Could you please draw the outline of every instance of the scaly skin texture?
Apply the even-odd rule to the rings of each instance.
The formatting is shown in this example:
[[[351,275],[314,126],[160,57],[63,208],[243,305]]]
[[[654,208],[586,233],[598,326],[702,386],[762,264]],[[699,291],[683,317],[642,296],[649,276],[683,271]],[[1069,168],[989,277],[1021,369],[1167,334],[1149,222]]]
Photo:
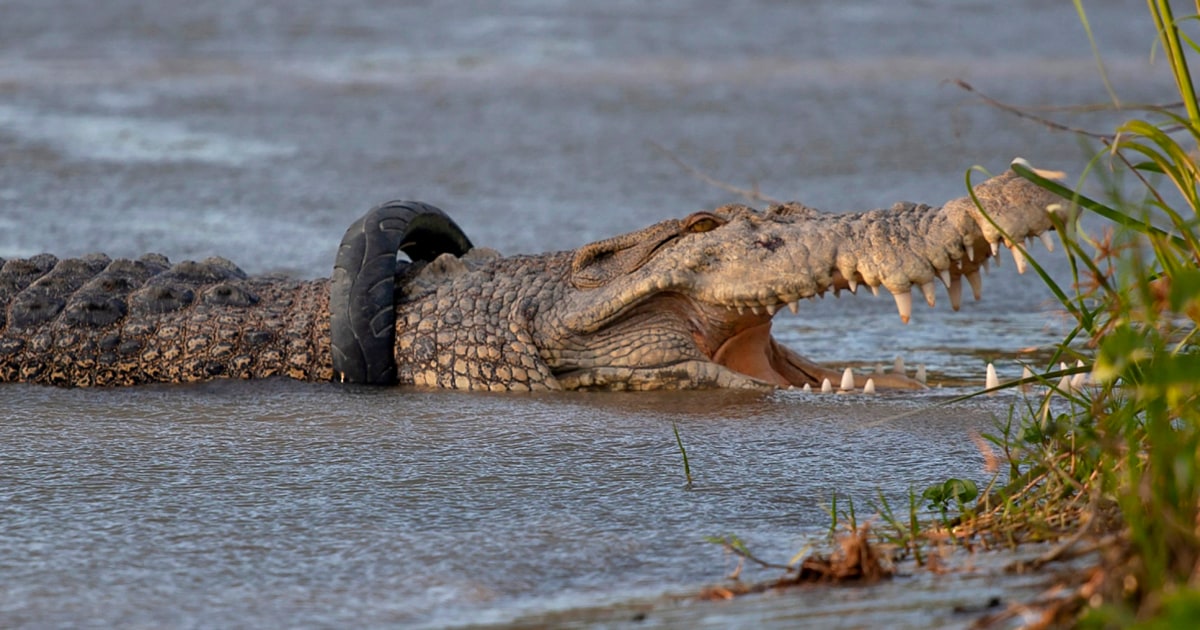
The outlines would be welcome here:
[[[1001,235],[965,197],[938,208],[908,204],[864,213],[824,214],[794,203],[759,211],[735,205],[668,221],[572,251],[506,258],[482,249],[402,266],[396,280],[396,364],[401,385],[496,391],[579,389],[769,388],[815,384],[841,376],[776,343],[769,331],[776,310],[827,292],[882,286],[895,294],[902,320],[909,319],[914,284],[932,302],[934,278],[942,279],[957,309],[963,277],[977,290],[978,272]],[[43,255],[0,266],[0,380],[79,386],[282,376],[308,380],[331,379],[328,280],[303,282],[274,277],[250,278],[221,258],[169,267],[163,256],[111,261],[101,256],[62,261]],[[1047,210],[1058,199],[1009,173],[975,188],[985,208],[1008,235],[1021,240],[1053,228]],[[922,385],[901,375],[874,375],[878,387],[916,388]]]
[[[171,266],[163,256],[147,255],[136,261],[93,255],[80,259],[59,260],[45,254],[30,259],[6,261],[0,268],[0,302],[5,305],[0,331],[0,381],[16,381],[65,386],[112,386],[159,382],[182,383],[221,378],[261,378],[278,375],[307,380],[328,380],[333,376],[329,349],[328,280],[304,282],[275,277],[248,277],[229,261],[215,258],[200,262],[186,262]]]
[[[840,374],[819,366],[777,343],[770,335],[771,319],[778,309],[827,292],[883,286],[895,295],[902,321],[909,321],[914,284],[932,303],[934,278],[945,282],[953,308],[958,308],[964,276],[978,297],[979,271],[1001,235],[967,197],[938,208],[909,204],[858,214],[824,214],[794,203],[759,211],[735,205],[662,223],[570,252],[506,258],[476,249],[462,258],[443,256],[427,266],[416,266],[404,281],[397,304],[397,359],[400,382],[422,386],[478,390],[601,389],[650,389],[715,387],[768,388],[839,382]],[[1053,228],[1047,210],[1059,199],[1009,172],[976,187],[977,197],[1007,235],[1021,240]],[[878,387],[916,388],[922,385],[898,374],[872,375]],[[855,386],[864,386],[867,377],[857,376]]]

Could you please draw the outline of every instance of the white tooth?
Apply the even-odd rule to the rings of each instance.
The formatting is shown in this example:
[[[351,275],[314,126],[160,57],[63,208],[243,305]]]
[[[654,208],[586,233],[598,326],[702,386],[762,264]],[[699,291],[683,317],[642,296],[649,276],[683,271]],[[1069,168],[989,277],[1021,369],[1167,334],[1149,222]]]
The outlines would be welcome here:
[[[965,247],[967,260],[974,263],[975,257],[974,248],[973,244],[972,244]]]
[[[999,383],[996,371],[992,362],[987,364],[985,383],[985,389],[991,389],[999,386]]]
[[[766,311],[768,315],[773,316],[777,309],[777,305],[773,303],[765,306]]]
[[[1058,389],[1066,393],[1070,393],[1072,389],[1071,379],[1069,375],[1063,375],[1060,380],[1058,384]]]
[[[874,368],[874,372],[872,373],[881,375],[884,374],[884,368],[883,364],[879,363],[877,363]]]
[[[906,290],[905,292],[893,294],[901,321],[906,324],[910,321],[912,308],[912,293]]]
[[[761,315],[762,313],[760,310],[759,306],[755,305],[750,306],[752,312],[756,315]]]
[[[923,384],[927,384],[927,375],[926,368],[925,364],[918,364],[915,376],[915,380]]]
[[[974,299],[977,301],[981,299],[982,283],[981,275],[979,274],[978,270],[973,270],[965,275],[972,289]]]
[[[821,388],[821,393],[830,393],[833,391],[831,381],[827,378],[825,378],[822,383]]]
[[[981,261],[980,266],[985,273],[990,273],[991,260],[990,258],[986,258]],[[998,262],[996,266],[999,266]]]
[[[1088,372],[1079,372],[1073,376],[1070,383],[1072,390],[1078,391],[1082,389],[1087,382]],[[1083,368],[1084,364],[1081,359],[1076,361],[1076,368]]]
[[[798,301],[793,301],[788,303],[788,307],[790,311],[794,314],[798,314]]]
[[[744,314],[745,310],[743,305],[739,304],[736,307],[736,309],[739,315],[740,315]]]
[[[1031,378],[1034,376],[1032,370],[1028,366],[1024,366],[1023,369],[1021,379],[1023,381]],[[1030,383],[1023,383],[1020,388],[1024,392],[1028,392],[1033,385]]]
[[[945,269],[939,271],[939,277],[943,283],[945,287],[949,288],[952,280],[952,277],[949,270]]]
[[[858,282],[851,276],[846,279],[851,293],[856,293],[858,284]]]
[[[1067,364],[1066,366],[1065,362],[1060,362],[1059,366],[1059,370],[1064,372],[1067,368]]]
[[[905,363],[903,357],[899,355],[894,358],[893,371],[895,374],[905,375]]]
[[[852,391],[854,388],[854,376],[851,368],[847,367],[844,371],[842,377],[840,389],[844,391]]]
[[[948,293],[951,305],[953,311],[957,311],[961,308],[962,294],[962,275],[954,275],[948,287]]]
[[[869,284],[871,291],[875,297],[878,297],[879,293],[878,286],[870,285]]]
[[[805,393],[811,393],[812,389],[811,385],[809,383],[805,383],[803,386],[802,391]]]
[[[990,245],[993,258],[994,257],[999,257],[999,241],[991,242]]]
[[[793,385],[789,385],[787,388],[787,390],[796,390],[797,388]]]
[[[920,285],[920,289],[922,292],[927,303],[931,308],[935,306],[936,297],[934,284],[930,281]]]
[[[1015,245],[1011,250],[1014,260],[1015,265],[1019,274],[1024,274],[1027,269],[1027,263],[1024,255],[1020,249]]]
[[[1039,235],[1041,241],[1047,250],[1047,251],[1052,252],[1054,251],[1054,243],[1050,232],[1044,232]]]
[[[864,394],[871,395],[876,393],[876,388],[874,380],[869,377],[864,385],[863,392]]]

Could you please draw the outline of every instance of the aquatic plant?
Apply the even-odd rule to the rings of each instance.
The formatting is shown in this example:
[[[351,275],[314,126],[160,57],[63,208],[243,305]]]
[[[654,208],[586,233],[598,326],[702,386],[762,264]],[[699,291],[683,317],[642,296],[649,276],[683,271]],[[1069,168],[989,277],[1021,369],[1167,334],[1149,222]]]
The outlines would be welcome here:
[[[682,457],[682,462],[684,470],[686,482],[685,489],[690,490],[693,486],[693,479],[689,463],[687,452],[683,444],[678,428],[677,424],[672,423],[672,425],[677,446]]]
[[[1070,188],[1018,162],[1013,170],[1082,209],[1108,219],[1113,226],[1100,235],[1083,234],[1065,223],[1058,228],[1071,268],[1071,286],[1061,286],[1022,248],[1018,248],[1071,317],[1074,326],[1057,347],[1051,367],[1023,380],[1043,384],[1044,393],[1027,401],[1018,418],[985,439],[1003,452],[1008,480],[991,484],[973,506],[965,506],[950,527],[956,536],[993,541],[1058,539],[1064,542],[1048,556],[1097,551],[1102,561],[1046,610],[1047,623],[1075,620],[1096,627],[1195,620],[1200,604],[1200,343],[1197,333],[1200,313],[1200,110],[1186,56],[1200,47],[1183,29],[1196,29],[1196,16],[1176,19],[1167,0],[1149,0],[1148,6],[1165,59],[1175,79],[1180,102],[1172,106],[1142,106],[1111,134],[1087,134],[1102,143],[1076,188]],[[1104,201],[1081,194],[1083,183],[1099,179],[1104,187]],[[1084,25],[1089,26],[1081,4],[1075,2]],[[1125,185],[1133,185],[1138,195],[1122,192]],[[1068,369],[1059,359],[1080,362]]]
[[[1044,612],[1037,625],[1188,627],[1200,625],[1200,334],[1200,107],[1186,56],[1200,52],[1198,39],[1184,30],[1200,28],[1200,1],[1193,16],[1175,18],[1168,0],[1148,0],[1149,14],[1158,35],[1161,53],[1175,80],[1179,103],[1161,106],[1122,106],[1105,77],[1114,109],[1135,114],[1108,134],[1075,129],[981,95],[987,102],[1060,131],[1074,132],[1100,144],[1074,188],[1018,160],[1011,167],[1020,175],[1060,195],[1065,203],[1109,221],[1101,235],[1080,232],[1072,219],[1056,225],[1070,268],[1069,286],[1050,276],[1021,242],[1014,243],[1018,267],[1033,268],[1074,323],[1054,349],[1046,366],[1031,366],[1026,376],[1000,388],[1040,388],[1012,409],[993,434],[977,436],[976,443],[994,477],[983,489],[952,478],[919,492],[910,489],[907,516],[898,516],[881,493],[875,510],[886,526],[878,538],[900,556],[911,555],[920,565],[933,562],[932,546],[997,547],[1028,541],[1055,541],[1049,551],[1024,566],[1034,568],[1068,557],[1096,557],[1093,568],[1067,576],[1054,595],[1036,603]],[[984,625],[1031,612],[1027,606],[1009,609],[980,620]],[[741,541],[714,540],[744,558],[753,558]],[[1100,61],[1100,53],[1081,3],[1074,3]],[[1084,185],[1099,182],[1104,195],[1099,200],[1083,193]],[[837,528],[840,513],[834,497],[831,532]],[[965,174],[968,192],[974,169]]]

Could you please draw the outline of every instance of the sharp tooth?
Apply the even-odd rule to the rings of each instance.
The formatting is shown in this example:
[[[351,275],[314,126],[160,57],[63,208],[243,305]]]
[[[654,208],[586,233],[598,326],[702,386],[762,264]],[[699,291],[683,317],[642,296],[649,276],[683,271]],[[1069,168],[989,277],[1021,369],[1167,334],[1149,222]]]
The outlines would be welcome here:
[[[925,364],[918,364],[915,376],[915,380],[923,384],[927,384],[927,375],[926,368]]]
[[[939,271],[939,277],[943,283],[945,287],[949,288],[952,280],[951,275],[949,270],[945,269]]]
[[[752,312],[756,315],[761,315],[762,313],[758,305],[753,305],[750,307]]]
[[[812,389],[811,385],[809,383],[805,383],[802,388],[803,393],[811,393]]]
[[[745,309],[743,305],[739,304],[735,307],[739,315],[743,315],[745,311]]]
[[[1069,375],[1063,375],[1060,380],[1058,384],[1058,389],[1065,393],[1071,393],[1071,379]]]
[[[910,321],[912,308],[912,295],[910,291],[893,294],[901,321],[906,324]]]
[[[974,246],[972,244],[965,246],[967,260],[974,263],[975,257]]]
[[[992,255],[992,257],[999,257],[999,241],[991,242],[990,244]]]
[[[768,315],[773,316],[777,309],[777,305],[773,303],[765,306],[765,309]]]
[[[951,305],[953,311],[957,311],[961,308],[962,294],[962,275],[954,275],[947,289]]]
[[[881,363],[877,363],[875,366],[873,374],[880,374],[880,375],[884,374],[884,367]]]
[[[982,280],[978,270],[973,270],[965,275],[972,289],[974,299],[977,301],[981,299],[982,284]]]
[[[931,308],[935,306],[936,301],[936,297],[934,284],[930,281],[920,285],[920,289],[922,292],[927,303]]]
[[[898,355],[894,358],[893,371],[895,374],[905,375],[905,363],[902,356]]]
[[[1081,390],[1087,381],[1088,373],[1086,372],[1079,372],[1072,376],[1070,383],[1071,389],[1075,391]],[[1076,368],[1083,368],[1084,364],[1081,360],[1077,360]]]
[[[1029,379],[1033,377],[1033,372],[1028,366],[1024,366],[1022,371],[1021,380],[1023,381]],[[1025,383],[1020,386],[1020,389],[1024,392],[1028,392],[1033,384],[1029,383]]]
[[[788,307],[792,314],[798,314],[798,300],[787,303]]]
[[[985,273],[990,273],[991,260],[990,258],[986,258],[981,261],[980,266]]]
[[[852,391],[854,388],[854,376],[851,368],[847,367],[843,373],[841,381],[840,389],[844,391]]]
[[[858,283],[851,274],[851,276],[847,278],[847,282],[851,293],[856,293],[857,289]]]
[[[865,384],[863,389],[863,393],[870,395],[876,393],[876,389],[874,379],[868,378]]]
[[[1015,245],[1011,250],[1014,260],[1015,265],[1019,274],[1023,274],[1027,269],[1027,263],[1024,255],[1020,249]]]
[[[879,293],[878,286],[870,285],[869,284],[871,291],[875,297],[878,297]]]
[[[831,393],[833,390],[832,385],[829,379],[825,378],[822,383],[821,388],[821,393]]]
[[[999,382],[993,363],[988,363],[987,365],[985,383],[985,389],[991,389],[999,386]]]
[[[1050,232],[1044,232],[1039,235],[1041,241],[1047,250],[1047,251],[1052,252],[1054,251],[1054,243]]]

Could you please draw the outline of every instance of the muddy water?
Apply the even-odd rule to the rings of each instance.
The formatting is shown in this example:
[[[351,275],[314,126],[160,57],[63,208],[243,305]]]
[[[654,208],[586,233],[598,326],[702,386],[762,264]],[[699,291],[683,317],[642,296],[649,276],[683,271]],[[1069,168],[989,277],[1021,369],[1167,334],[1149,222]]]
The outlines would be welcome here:
[[[512,253],[566,248],[737,198],[685,175],[656,145],[721,180],[832,210],[866,209],[905,199],[937,203],[961,194],[963,171],[975,163],[998,171],[1015,155],[1078,174],[1085,161],[1074,140],[990,109],[943,81],[960,77],[1002,100],[1037,105],[1104,101],[1107,96],[1069,3],[850,2],[520,3],[225,2],[161,3],[10,0],[0,21],[0,255],[162,252],[173,259],[225,255],[250,272],[326,275],[340,231],[370,205],[396,196],[426,200],[451,212],[477,243]],[[939,407],[955,391],[865,398],[719,392],[633,395],[479,396],[268,382],[90,392],[0,386],[0,626],[444,625],[643,620],[642,624],[790,625],[809,611],[824,623],[874,623],[865,606],[804,611],[777,599],[761,604],[667,606],[661,597],[718,580],[731,566],[703,537],[735,532],[764,556],[785,559],[821,533],[834,492],[865,503],[950,477],[987,478],[968,434],[989,430],[1008,400]],[[778,337],[811,357],[841,365],[868,366],[902,353],[943,382],[980,381],[987,360],[1014,376],[1020,351],[1050,344],[1062,327],[1035,281],[1014,275],[1011,261],[985,279],[985,299],[955,312],[918,306],[911,325],[900,325],[890,299],[862,296],[813,302],[776,320]],[[1151,40],[1137,3],[1105,2],[1088,6],[1111,75],[1125,101],[1165,101],[1170,78],[1144,62]],[[903,622],[918,626],[966,623],[951,607],[1016,596],[1029,584],[925,579],[872,593],[927,603]],[[686,440],[697,484],[686,492],[671,423]],[[1108,128],[1111,118],[1071,116],[1070,123]]]

